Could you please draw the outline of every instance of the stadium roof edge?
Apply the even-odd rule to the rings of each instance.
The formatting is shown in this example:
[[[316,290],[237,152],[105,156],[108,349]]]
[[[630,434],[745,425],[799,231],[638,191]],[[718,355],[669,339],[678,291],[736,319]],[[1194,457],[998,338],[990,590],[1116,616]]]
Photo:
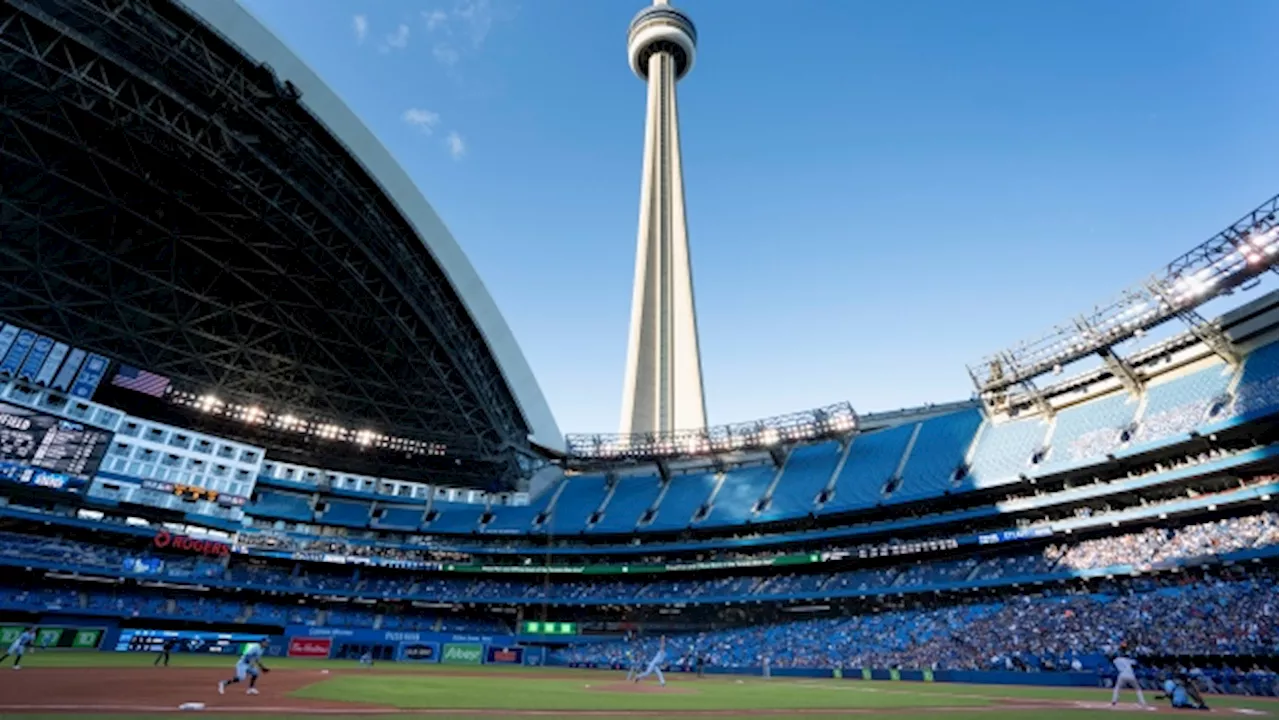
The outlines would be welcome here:
[[[270,66],[282,82],[288,80],[302,92],[300,102],[339,140],[377,183],[416,231],[459,295],[489,347],[529,427],[531,442],[548,449],[562,452],[566,444],[548,404],[517,341],[477,272],[434,209],[388,150],[335,92],[290,48],[236,0],[174,0],[202,20],[247,55]]]

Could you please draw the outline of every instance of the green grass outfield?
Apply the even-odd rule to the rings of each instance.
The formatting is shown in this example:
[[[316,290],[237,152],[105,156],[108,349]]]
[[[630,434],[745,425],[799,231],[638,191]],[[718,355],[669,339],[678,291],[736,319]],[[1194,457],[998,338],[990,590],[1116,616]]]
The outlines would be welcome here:
[[[293,660],[277,658],[266,661],[271,668],[317,670],[317,680],[293,693],[294,697],[330,701],[366,703],[407,709],[408,714],[388,715],[401,720],[452,720],[455,716],[440,714],[438,709],[499,711],[546,710],[544,717],[556,717],[556,711],[573,711],[572,718],[624,718],[628,712],[647,712],[649,717],[674,720],[709,716],[684,714],[718,711],[715,717],[749,717],[758,720],[796,720],[803,717],[895,718],[902,720],[1045,720],[1062,717],[1083,720],[1139,714],[1132,692],[1126,692],[1120,710],[1095,707],[1110,700],[1110,692],[1101,689],[1024,687],[851,680],[710,676],[700,680],[686,674],[671,673],[669,688],[677,692],[634,693],[599,691],[601,686],[621,683],[622,672],[537,668],[419,665],[384,663],[371,670],[357,671],[353,662],[325,660]],[[56,651],[34,653],[24,660],[24,667],[150,668],[154,655]],[[1209,697],[1218,717],[1276,717],[1276,701],[1262,699]],[[203,655],[174,655],[172,666],[196,668],[230,668],[229,658]],[[73,718],[125,717],[120,715],[5,715],[2,720]],[[262,720],[266,715],[239,715],[219,711],[211,715],[222,720]],[[806,715],[804,711],[847,709],[849,714]],[[317,720],[318,715],[271,716],[291,720]],[[148,714],[145,718],[190,717],[189,713],[172,715]],[[325,720],[342,720],[348,716],[324,714]],[[436,709],[432,714],[414,715],[413,710]],[[1093,708],[1075,707],[1074,702],[1093,703]],[[342,671],[326,676],[318,672],[323,669]],[[1161,715],[1173,713],[1164,705]],[[7,673],[0,680],[13,682]]]

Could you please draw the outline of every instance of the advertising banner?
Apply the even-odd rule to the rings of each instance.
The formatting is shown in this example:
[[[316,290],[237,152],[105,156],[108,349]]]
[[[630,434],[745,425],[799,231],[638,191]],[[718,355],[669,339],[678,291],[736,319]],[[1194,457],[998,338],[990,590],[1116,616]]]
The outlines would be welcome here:
[[[332,646],[332,638],[292,637],[289,641],[287,649],[287,656],[293,658],[329,658]]]
[[[484,657],[484,646],[479,644],[465,643],[448,643],[443,645],[440,663],[445,664],[455,664],[478,665],[482,664]]]
[[[495,664],[523,664],[523,658],[524,650],[521,648],[514,648],[492,647],[487,648],[486,657],[486,663]]]
[[[420,641],[416,642],[405,643],[400,646],[399,653],[399,660],[407,662],[416,662],[421,663],[438,662],[440,657],[440,647],[438,643]]]

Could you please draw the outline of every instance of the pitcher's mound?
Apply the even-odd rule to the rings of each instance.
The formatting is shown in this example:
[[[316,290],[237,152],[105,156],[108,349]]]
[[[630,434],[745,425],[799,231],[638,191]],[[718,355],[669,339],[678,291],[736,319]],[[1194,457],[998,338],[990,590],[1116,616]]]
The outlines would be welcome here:
[[[594,691],[620,693],[635,693],[648,694],[652,693],[675,694],[687,694],[695,692],[692,688],[668,685],[663,686],[653,683],[614,682],[616,683],[592,684],[587,689]]]

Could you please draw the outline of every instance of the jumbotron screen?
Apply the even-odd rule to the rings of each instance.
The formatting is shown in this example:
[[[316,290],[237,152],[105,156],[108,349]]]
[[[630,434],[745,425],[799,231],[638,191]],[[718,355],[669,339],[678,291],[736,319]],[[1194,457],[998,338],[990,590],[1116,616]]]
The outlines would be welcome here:
[[[112,437],[112,433],[7,403],[0,403],[0,480],[76,492],[93,476],[104,457]]]
[[[263,634],[233,633],[221,633],[201,631],[181,630],[122,629],[116,643],[115,652],[159,652],[168,640],[177,640],[178,644],[174,651],[180,652],[231,655],[239,655],[244,644],[251,642],[261,642]]]

